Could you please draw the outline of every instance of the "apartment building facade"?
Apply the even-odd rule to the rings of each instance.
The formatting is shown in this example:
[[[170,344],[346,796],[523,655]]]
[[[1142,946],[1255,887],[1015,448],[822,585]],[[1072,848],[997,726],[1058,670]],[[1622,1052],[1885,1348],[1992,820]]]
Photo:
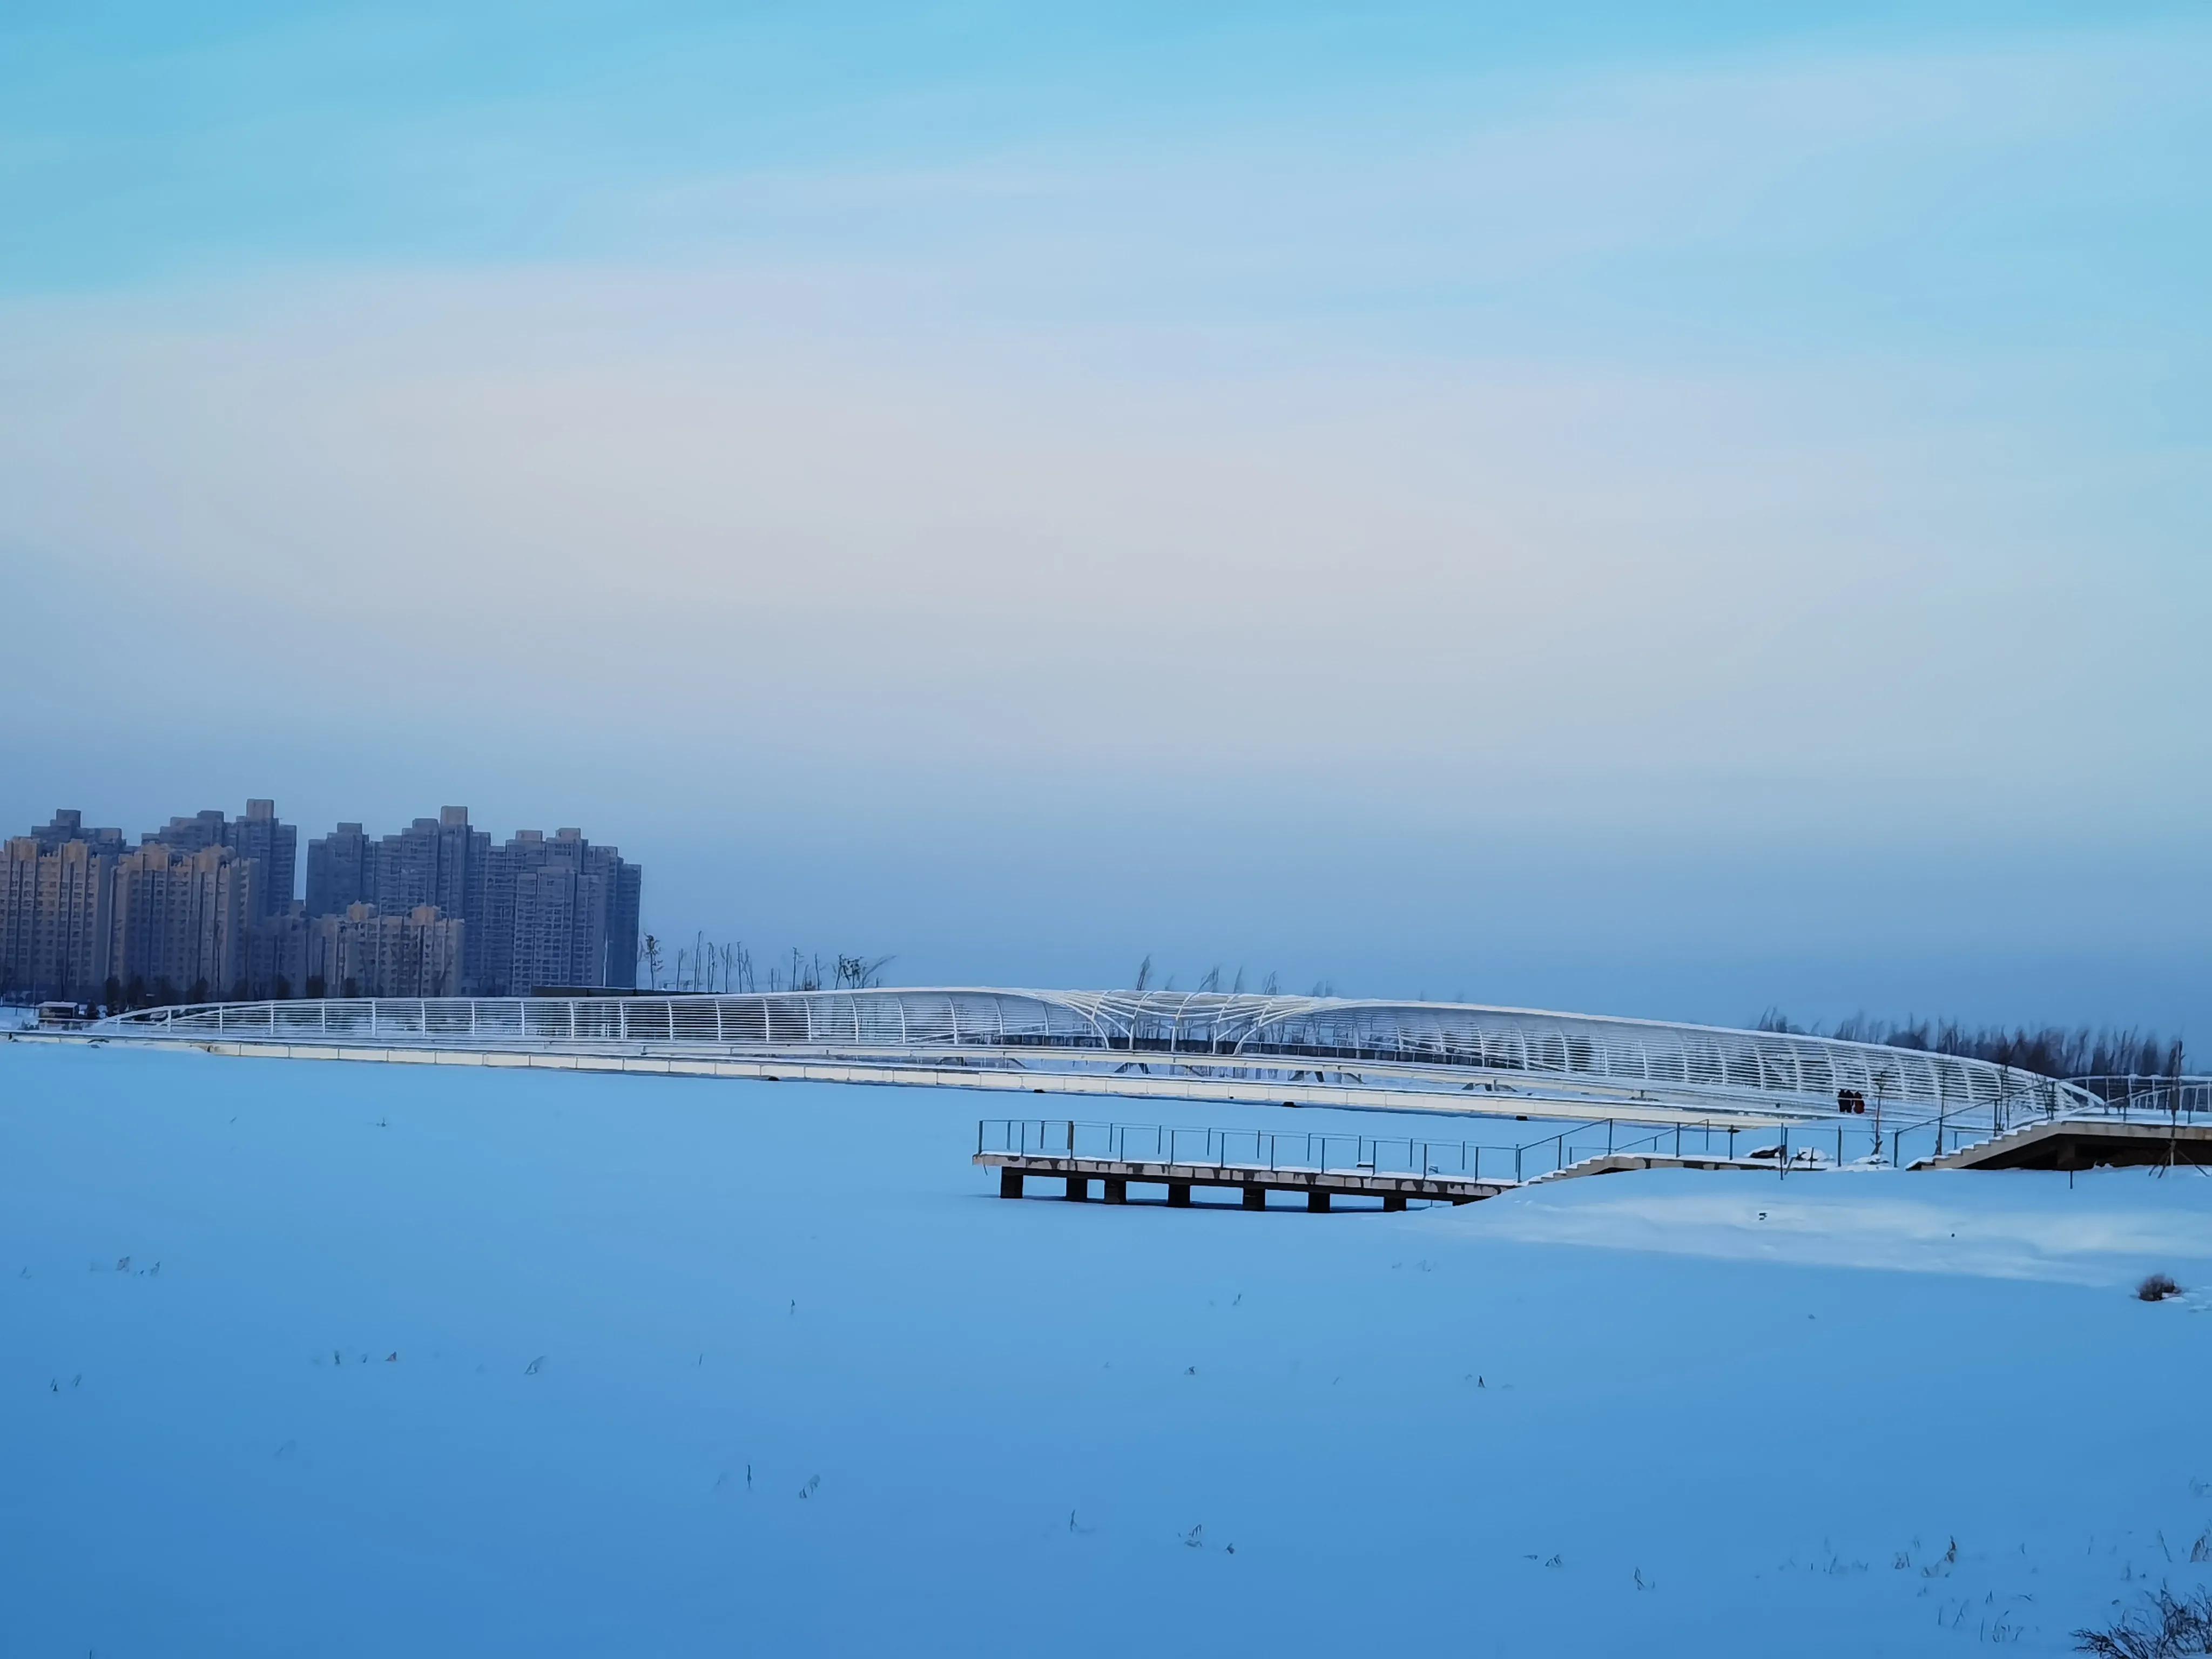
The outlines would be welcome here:
[[[451,997],[462,994],[467,927],[463,919],[445,917],[436,906],[422,905],[400,915],[383,915],[373,903],[356,902],[343,914],[316,918],[307,924],[307,983],[327,996],[380,998]]]
[[[311,842],[306,854],[306,901],[295,898],[297,830],[277,818],[273,801],[252,799],[240,819],[213,810],[173,818],[131,848],[117,829],[88,829],[76,811],[0,844],[0,995],[100,1001],[298,996],[355,981],[374,995],[526,994],[540,985],[635,987],[642,871],[571,827],[551,834],[522,830],[497,848],[459,805],[380,837],[349,822]]]
[[[253,923],[264,866],[258,859],[240,857],[226,846],[210,843],[188,853],[154,840],[116,861],[112,881],[109,971],[133,1001],[148,996],[157,1001],[216,1000],[247,994],[248,934]]]

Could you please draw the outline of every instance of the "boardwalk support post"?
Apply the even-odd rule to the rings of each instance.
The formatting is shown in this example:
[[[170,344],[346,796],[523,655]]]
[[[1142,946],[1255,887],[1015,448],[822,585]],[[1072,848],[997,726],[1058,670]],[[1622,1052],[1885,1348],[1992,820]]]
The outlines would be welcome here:
[[[1024,1182],[1023,1173],[1018,1169],[1002,1166],[1000,1172],[1000,1197],[1006,1199],[1018,1199],[1023,1196]]]
[[[1331,1195],[1327,1190],[1310,1190],[1307,1195],[1307,1207],[1310,1212],[1328,1212],[1331,1207]]]
[[[1088,1200],[1089,1177],[1071,1174],[1066,1177],[1066,1197],[1072,1201],[1085,1201]]]
[[[1258,1210],[1266,1208],[1267,1189],[1263,1187],[1254,1185],[1247,1185],[1242,1190],[1242,1207],[1247,1210]]]
[[[1384,1195],[1382,1207],[1385,1212],[1402,1212],[1407,1208],[1407,1196],[1402,1193],[1389,1193]]]
[[[1191,1205],[1191,1183],[1186,1182],[1168,1182],[1168,1202],[1170,1206],[1187,1207]]]
[[[1103,1202],[1111,1205],[1125,1204],[1127,1200],[1127,1181],[1125,1177],[1109,1176],[1102,1179]]]

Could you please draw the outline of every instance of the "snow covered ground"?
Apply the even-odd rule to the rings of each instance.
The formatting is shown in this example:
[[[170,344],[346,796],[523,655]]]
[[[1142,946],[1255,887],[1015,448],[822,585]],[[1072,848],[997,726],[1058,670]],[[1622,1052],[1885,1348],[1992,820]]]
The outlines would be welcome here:
[[[0,1046],[0,1553],[9,1655],[1368,1652],[1961,1654],[1990,1644],[2051,1653],[2154,1585],[2212,1583],[2212,1433],[2204,1405],[2212,1297],[2144,1305],[2126,1291],[2148,1269],[2212,1287],[2212,1179],[2183,1176],[1638,1174],[1566,1182],[1461,1210],[1332,1215],[1003,1201],[967,1155],[995,1099],[961,1093],[250,1060],[16,1042]],[[1312,1127],[1329,1115],[1209,1109],[1180,1120]]]

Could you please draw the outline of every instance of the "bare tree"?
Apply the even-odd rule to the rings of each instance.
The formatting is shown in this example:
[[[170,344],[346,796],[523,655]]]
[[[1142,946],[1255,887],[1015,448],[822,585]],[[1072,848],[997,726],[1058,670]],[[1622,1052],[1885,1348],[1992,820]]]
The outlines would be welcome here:
[[[693,945],[675,951],[674,972],[666,988],[676,994],[756,994],[764,988],[749,948],[741,939],[719,945],[707,938],[703,930],[695,930]],[[810,992],[825,988],[864,989],[881,987],[884,969],[896,958],[890,955],[869,956],[855,951],[837,951],[828,957],[794,946],[765,974],[765,989],[770,992]],[[647,933],[641,942],[638,957],[649,986],[660,990],[665,950],[657,935]]]
[[[1136,976],[1133,988],[1136,993],[1142,994],[1149,988],[1153,971],[1153,958],[1148,952],[1140,963]]]
[[[2173,1069],[2177,1047],[2137,1028],[1971,1027],[1958,1020],[1929,1020],[1915,1016],[1900,1020],[1881,1020],[1861,1012],[1844,1017],[1831,1027],[1798,1025],[1777,1007],[1769,1007],[1757,1021],[1758,1030],[1831,1036],[1841,1040],[1978,1059],[2044,1078],[2113,1077],[2163,1078]]]

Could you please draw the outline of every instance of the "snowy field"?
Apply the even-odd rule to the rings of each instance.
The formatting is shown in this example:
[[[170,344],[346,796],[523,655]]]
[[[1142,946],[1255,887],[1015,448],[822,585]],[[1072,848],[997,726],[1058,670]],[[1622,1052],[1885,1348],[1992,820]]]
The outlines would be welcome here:
[[[2053,1653],[2155,1585],[2212,1583],[2211,1426],[2212,1296],[2144,1305],[2127,1291],[2148,1269],[2212,1288],[2212,1179],[2183,1175],[1638,1175],[1568,1182],[1458,1211],[1310,1214],[1003,1201],[967,1158],[994,1097],[914,1091],[265,1061],[12,1042],[0,1051],[0,1568],[8,1655],[1061,1653],[1963,1654],[1989,1645]],[[1214,1107],[1178,1121],[1310,1127],[1331,1115]]]

